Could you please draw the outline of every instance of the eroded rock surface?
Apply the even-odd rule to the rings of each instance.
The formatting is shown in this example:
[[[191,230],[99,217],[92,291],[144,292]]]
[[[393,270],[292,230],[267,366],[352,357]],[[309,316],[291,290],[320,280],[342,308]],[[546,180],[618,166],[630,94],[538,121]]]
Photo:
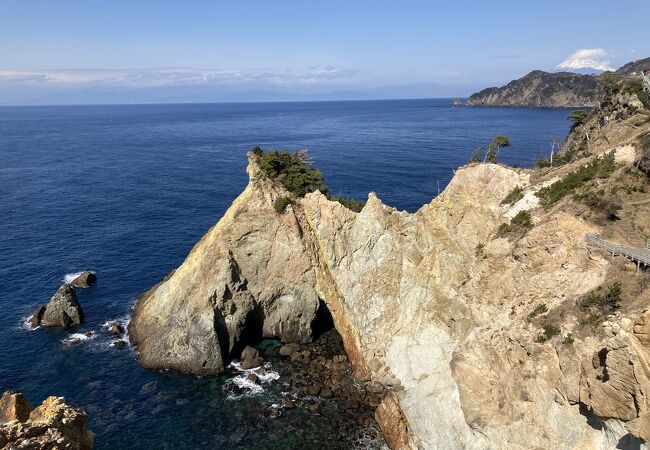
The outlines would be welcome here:
[[[530,173],[487,163],[460,168],[444,192],[412,215],[386,206],[372,193],[361,213],[355,213],[315,192],[295,201],[280,215],[272,208],[276,198],[290,194],[259,171],[254,154],[249,154],[249,185],[215,227],[204,236],[179,268],[138,300],[128,332],[145,367],[174,369],[201,375],[222,372],[225,363],[244,346],[247,333],[280,338],[285,342],[305,342],[311,339],[311,325],[321,299],[328,306],[357,378],[379,384],[385,395],[375,414],[392,448],[549,448],[570,449],[613,448],[622,439],[646,438],[648,380],[646,315],[613,328],[628,333],[588,337],[571,345],[539,341],[540,325],[529,321],[531,311],[542,302],[551,310],[603,284],[609,261],[586,245],[585,234],[599,231],[595,226],[560,208],[543,212],[528,200],[539,185],[531,184]],[[496,230],[519,210],[530,208],[535,226],[519,240],[497,237]],[[521,204],[500,205],[516,185],[526,191]],[[577,326],[569,321],[559,325],[562,338]],[[599,427],[587,415],[599,417]]]
[[[23,449],[28,450],[90,450],[93,445],[93,433],[85,429],[87,417],[83,411],[67,405],[62,397],[49,397],[41,405],[34,409],[22,395],[6,391],[0,400],[0,449],[9,450]]]
[[[94,272],[89,271],[85,271],[81,273],[69,283],[73,286],[79,288],[88,288],[96,282],[97,278]]]
[[[71,285],[67,284],[63,284],[53,296],[45,307],[41,317],[40,324],[47,327],[59,327],[68,328],[83,323],[83,313],[80,305],[77,299],[75,288]]]
[[[319,297],[315,288],[315,271],[303,240],[303,231],[291,206],[280,216],[273,208],[274,199],[287,194],[285,190],[260,174],[257,165],[251,164],[248,169],[251,181],[244,192],[238,197],[223,218],[195,246],[183,264],[163,281],[142,296],[135,307],[129,327],[129,336],[137,347],[139,361],[148,368],[167,368],[202,375],[222,372],[228,359],[242,347],[243,332],[266,337],[278,337],[287,342],[309,342],[312,336],[311,325],[319,305]]]

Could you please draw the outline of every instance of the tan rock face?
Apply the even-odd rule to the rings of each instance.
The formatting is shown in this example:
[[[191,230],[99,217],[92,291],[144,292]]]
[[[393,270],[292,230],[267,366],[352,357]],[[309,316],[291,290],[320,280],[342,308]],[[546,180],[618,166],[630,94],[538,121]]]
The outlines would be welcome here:
[[[59,397],[49,397],[40,406],[32,410],[29,404],[22,395],[5,392],[0,403],[0,416],[7,418],[13,414],[17,415],[16,420],[5,422],[0,419],[0,449],[51,449],[90,450],[93,445],[93,433],[85,429],[87,417],[83,411],[69,406]]]
[[[27,420],[33,408],[31,405],[23,395],[19,393],[14,393],[10,391],[6,391],[0,398],[0,423],[5,423],[15,421],[23,422]]]
[[[224,217],[196,245],[182,265],[159,284],[143,295],[136,305],[129,327],[129,335],[138,349],[138,359],[147,368],[166,368],[202,375],[219,373],[224,370],[224,364],[240,346],[244,333],[279,338],[286,342],[308,342],[311,338],[311,325],[320,301],[315,290],[315,274],[302,239],[302,231],[291,206],[280,216],[272,207],[276,197],[288,194],[265,177],[259,176],[256,165],[249,165],[251,181],[246,189],[235,201]]]
[[[624,338],[590,338],[565,347],[556,340],[543,344],[535,342],[542,330],[527,319],[531,311],[542,302],[551,310],[603,284],[608,261],[587,247],[584,234],[598,231],[569,212],[532,210],[535,227],[517,242],[495,237],[496,230],[518,210],[536,206],[529,199],[508,207],[499,204],[516,185],[534,193],[528,173],[485,163],[459,169],[444,193],[413,214],[394,210],[371,194],[365,207],[357,214],[315,192],[295,202],[279,215],[271,207],[277,196],[289,195],[283,188],[260,174],[253,155],[249,164],[250,183],[219,223],[207,233],[177,270],[138,301],[129,330],[143,365],[200,374],[217,373],[255,325],[266,336],[277,336],[286,342],[310,340],[310,324],[321,299],[329,307],[357,377],[374,380],[387,387],[389,393],[376,411],[377,418],[392,448],[612,448],[625,433],[646,437],[645,402],[648,387],[645,348],[650,320],[644,314]],[[602,431],[590,426],[577,403],[604,418]],[[604,360],[593,364],[593,355],[605,347],[609,349]],[[562,335],[572,330],[569,321],[560,325]]]

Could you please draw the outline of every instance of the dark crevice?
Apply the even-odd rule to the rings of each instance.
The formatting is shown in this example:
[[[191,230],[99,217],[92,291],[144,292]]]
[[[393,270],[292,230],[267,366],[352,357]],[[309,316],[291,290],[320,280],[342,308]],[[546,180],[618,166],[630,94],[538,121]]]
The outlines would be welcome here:
[[[261,342],[263,338],[263,326],[265,319],[265,313],[259,305],[255,305],[255,308],[248,312],[244,321],[243,329],[240,335],[239,342],[236,342],[231,353],[231,357],[238,357],[246,346],[255,346]]]
[[[222,312],[219,308],[216,308],[214,312],[214,325],[215,331],[217,335],[221,353],[225,359],[225,355],[229,355],[230,334],[227,327],[225,318]]]
[[[312,332],[312,336],[314,340],[318,339],[321,335],[330,330],[334,328],[334,324],[333,319],[331,313],[328,308],[324,301],[319,300],[319,306],[317,310],[314,318],[311,324]]]

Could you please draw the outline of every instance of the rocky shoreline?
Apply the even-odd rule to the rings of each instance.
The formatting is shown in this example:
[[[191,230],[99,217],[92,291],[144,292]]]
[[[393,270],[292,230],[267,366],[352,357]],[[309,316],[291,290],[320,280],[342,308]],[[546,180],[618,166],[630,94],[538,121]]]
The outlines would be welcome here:
[[[381,431],[374,417],[374,411],[380,403],[386,392],[381,384],[373,382],[354,380],[353,370],[347,358],[341,337],[335,329],[324,333],[312,342],[305,344],[263,345],[258,356],[271,363],[271,368],[279,374],[279,378],[271,383],[279,390],[281,400],[270,404],[263,413],[268,418],[284,421],[287,415],[298,414],[306,414],[319,417],[327,423],[329,433],[333,442],[338,442],[330,448],[361,448],[360,438],[364,437],[363,448],[383,449],[388,448],[382,437]],[[267,383],[262,383],[261,378],[269,372],[262,366],[248,372],[247,379],[253,383],[258,383],[268,389]],[[230,384],[226,387],[236,395],[246,392],[248,388]]]

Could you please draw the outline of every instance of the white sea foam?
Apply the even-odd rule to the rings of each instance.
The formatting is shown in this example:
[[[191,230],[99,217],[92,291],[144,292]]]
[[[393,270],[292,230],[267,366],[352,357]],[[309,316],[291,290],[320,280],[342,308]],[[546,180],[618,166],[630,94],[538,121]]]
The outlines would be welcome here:
[[[62,343],[66,345],[77,345],[90,340],[94,339],[96,335],[92,332],[90,336],[82,333],[74,333],[61,340]]]
[[[241,369],[241,361],[234,361],[229,364],[228,368],[238,371],[238,375],[226,381],[224,387],[230,392],[226,398],[233,399],[243,396],[258,395],[264,391],[263,385],[279,379],[280,377],[279,373],[274,371],[270,370],[271,364],[266,362],[261,368],[247,369]],[[256,383],[248,379],[250,374],[254,374],[258,377]],[[233,385],[237,387],[236,391],[242,392],[232,392]]]
[[[78,272],[65,274],[63,280],[62,278],[62,282],[66,284],[70,284],[71,282],[82,274],[86,272],[86,271],[82,271]],[[93,274],[96,272],[92,271],[88,271],[89,272]]]
[[[20,328],[21,328],[28,331],[32,331],[36,330],[40,328],[40,325],[36,327],[32,327],[31,324],[31,320],[33,316],[34,315],[31,315],[21,318],[21,323]]]

